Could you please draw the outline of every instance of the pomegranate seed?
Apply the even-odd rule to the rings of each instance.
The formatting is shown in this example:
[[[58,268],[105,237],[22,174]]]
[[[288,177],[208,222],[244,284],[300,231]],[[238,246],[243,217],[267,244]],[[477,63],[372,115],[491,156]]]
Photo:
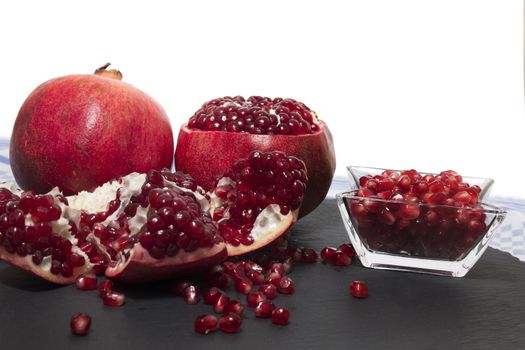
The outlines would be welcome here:
[[[334,256],[337,251],[336,249],[331,247],[326,247],[328,248],[323,248],[320,253],[320,255],[323,261],[328,262],[330,263],[332,260]]]
[[[87,290],[96,290],[97,288],[97,276],[91,273],[87,273],[89,274],[80,275],[76,280],[75,284],[78,289],[86,291]]]
[[[71,317],[70,321],[70,325],[72,333],[75,335],[81,336],[85,335],[89,332],[91,325],[91,318],[89,315],[82,313],[78,313]]]
[[[205,304],[210,305],[214,305],[217,301],[220,296],[221,295],[225,293],[220,289],[216,287],[212,287],[205,292],[203,296],[203,300]]]
[[[270,318],[274,309],[275,309],[275,305],[272,302],[268,301],[263,301],[258,304],[255,309],[255,316],[259,318]]]
[[[246,298],[247,302],[247,306],[253,308],[257,306],[259,302],[266,301],[266,297],[263,293],[259,292],[255,292],[253,291],[249,293],[248,294]]]
[[[259,285],[263,283],[264,283],[265,278],[263,273],[258,271],[253,270],[246,272],[246,275],[251,282],[255,285]]]
[[[348,266],[350,265],[352,261],[351,257],[347,255],[341,251],[336,251],[336,252],[332,258],[331,263],[336,266]]]
[[[108,291],[103,297],[103,301],[104,305],[110,306],[113,307],[119,307],[125,304],[125,296],[124,294],[113,291]]]
[[[368,296],[368,287],[366,283],[362,281],[353,281],[350,286],[350,293],[353,297],[358,298],[367,298]]]
[[[209,277],[209,281],[210,285],[220,288],[227,288],[231,283],[231,277],[229,276],[225,273],[221,271],[216,271],[211,273]]]
[[[350,243],[343,243],[336,249],[339,251],[350,257],[353,257],[357,254],[356,253],[353,247]]]
[[[217,329],[218,323],[218,321],[216,317],[212,315],[201,315],[195,320],[194,327],[195,332],[196,332],[200,334],[208,334],[213,332]]]
[[[239,315],[240,316],[242,316],[243,313],[245,308],[244,305],[237,300],[230,300],[229,304],[224,308],[223,313],[226,314],[231,313],[235,313]]]
[[[193,284],[191,282],[184,280],[179,280],[181,281],[176,281],[172,286],[172,290],[175,296],[182,296],[185,288]]]
[[[226,307],[229,305],[230,299],[227,295],[223,294],[220,294],[216,301],[214,305],[214,312],[217,313],[223,313]]]
[[[301,262],[309,264],[317,262],[318,256],[317,252],[313,249],[309,248],[306,248],[302,250]]]
[[[263,284],[265,285],[261,285],[258,290],[268,299],[272,300],[273,299],[277,296],[277,288],[275,285],[271,284]]]
[[[234,333],[238,332],[241,326],[242,322],[241,318],[238,314],[234,313],[229,313],[229,314],[221,316],[219,319],[218,324],[220,329],[225,333]]]
[[[280,274],[276,272],[271,272],[265,279],[265,283],[274,284],[272,285],[277,285],[278,281],[281,279],[281,274]]]
[[[108,293],[113,291],[113,282],[110,280],[106,279],[101,282],[100,283],[98,287],[99,293],[100,296],[103,297]]]
[[[193,285],[188,285],[183,291],[182,295],[186,303],[192,305],[197,304],[200,300],[200,295],[199,291],[197,287]]]
[[[285,276],[280,279],[277,285],[277,288],[280,294],[293,294],[295,290],[295,285],[292,279],[287,276]]]
[[[245,295],[249,293],[252,289],[252,283],[249,281],[245,279],[239,279],[235,281],[235,290],[239,293]]]
[[[290,314],[289,310],[288,310],[284,308],[277,308],[273,310],[271,317],[272,323],[279,325],[287,325],[289,322]]]

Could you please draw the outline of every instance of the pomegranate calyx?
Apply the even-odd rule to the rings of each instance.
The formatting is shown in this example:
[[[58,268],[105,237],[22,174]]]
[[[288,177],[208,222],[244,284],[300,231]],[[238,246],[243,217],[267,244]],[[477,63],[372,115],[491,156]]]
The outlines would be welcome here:
[[[112,64],[108,62],[95,70],[94,75],[113,79],[118,80],[122,80],[123,76],[121,72],[119,70],[113,69],[108,70],[107,68]]]

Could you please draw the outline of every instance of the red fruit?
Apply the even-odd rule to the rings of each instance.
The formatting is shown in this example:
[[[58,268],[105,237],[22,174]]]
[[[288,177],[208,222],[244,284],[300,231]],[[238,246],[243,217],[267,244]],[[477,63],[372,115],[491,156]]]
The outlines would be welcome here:
[[[341,251],[336,251],[336,252],[333,256],[330,261],[333,265],[338,266],[348,266],[351,264],[352,260],[350,256]]]
[[[259,292],[255,292],[253,291],[249,293],[246,298],[247,302],[247,306],[252,308],[256,307],[259,303],[266,300],[266,296],[263,293]]]
[[[353,281],[350,286],[350,293],[353,297],[358,298],[367,298],[368,296],[368,287],[366,283],[362,281]]]
[[[96,70],[95,75],[70,75],[50,80],[37,87],[25,101],[19,112],[12,132],[10,148],[10,160],[13,174],[18,184],[25,189],[31,189],[39,193],[43,193],[58,185],[66,194],[76,193],[82,190],[92,190],[107,181],[134,171],[145,172],[150,169],[171,168],[173,152],[173,137],[168,117],[160,105],[145,93],[128,84],[121,81],[122,75],[116,70],[106,71],[108,64]]]
[[[217,329],[218,321],[216,317],[212,315],[202,315],[198,317],[197,318],[194,323],[194,331],[200,334],[208,334],[213,332]]]
[[[245,295],[249,293],[252,289],[252,285],[253,286],[251,282],[245,279],[239,279],[235,281],[235,290],[239,293]]]
[[[277,295],[277,288],[275,285],[271,284],[264,284],[259,287],[258,291],[262,293],[266,298],[271,300],[275,298]]]
[[[271,317],[272,323],[279,325],[287,325],[289,322],[290,314],[289,310],[288,310],[284,308],[277,308],[273,310]]]
[[[356,254],[356,253],[353,247],[350,243],[343,243],[336,249],[339,251],[350,257],[354,257]]]
[[[223,332],[228,333],[234,333],[238,332],[241,326],[242,322],[241,318],[238,314],[234,313],[229,313],[229,314],[221,316],[218,321],[219,327]]]
[[[70,324],[71,330],[74,335],[82,336],[87,334],[89,332],[91,325],[91,317],[88,315],[83,313],[79,313],[71,317]]]
[[[272,315],[273,310],[275,309],[275,305],[272,302],[268,301],[263,301],[258,304],[255,309],[255,316],[259,318],[270,318]]]
[[[176,169],[190,174],[206,189],[212,188],[215,175],[225,173],[238,159],[247,157],[252,150],[269,151],[279,150],[303,160],[310,180],[306,189],[305,199],[301,208],[301,216],[306,215],[322,202],[330,186],[335,169],[335,155],[331,133],[325,123],[317,119],[316,114],[302,103],[289,99],[271,99],[254,96],[247,99],[239,96],[215,99],[204,104],[180,130],[176,148],[175,159]],[[294,194],[303,194],[305,187],[296,185],[291,182],[289,187]],[[264,162],[263,158],[257,158],[254,162]]]
[[[228,304],[224,309],[223,312],[224,314],[235,313],[239,315],[240,316],[242,316],[243,313],[245,308],[244,305],[237,300],[230,300]]]
[[[318,258],[318,254],[317,253],[314,249],[310,248],[306,248],[302,250],[301,262],[304,263],[311,264],[309,263],[314,263],[316,262]]]
[[[326,247],[328,248],[323,248],[320,253],[321,258],[326,262],[330,262],[331,263],[334,256],[337,251],[336,249],[331,247]]]
[[[224,292],[220,289],[216,287],[212,287],[204,293],[203,298],[205,304],[210,305],[214,305],[222,294],[224,294]]]
[[[220,294],[216,301],[214,305],[214,312],[217,313],[224,313],[225,309],[229,306],[230,302],[230,298],[226,295],[224,294]]]

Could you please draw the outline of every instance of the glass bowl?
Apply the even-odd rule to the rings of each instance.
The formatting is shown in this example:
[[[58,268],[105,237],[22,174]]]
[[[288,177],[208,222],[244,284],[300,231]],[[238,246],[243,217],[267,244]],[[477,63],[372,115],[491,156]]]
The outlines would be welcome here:
[[[336,198],[346,230],[363,266],[373,268],[416,272],[459,277],[465,276],[485,251],[496,227],[504,220],[506,212],[494,206],[480,202],[472,207],[434,204],[359,196],[358,192],[360,176],[381,174],[385,169],[360,167],[348,167],[355,190],[337,194]],[[479,200],[485,198],[494,180],[470,177],[463,177],[463,181],[471,185],[479,186]],[[401,212],[410,212],[410,219],[401,216]]]

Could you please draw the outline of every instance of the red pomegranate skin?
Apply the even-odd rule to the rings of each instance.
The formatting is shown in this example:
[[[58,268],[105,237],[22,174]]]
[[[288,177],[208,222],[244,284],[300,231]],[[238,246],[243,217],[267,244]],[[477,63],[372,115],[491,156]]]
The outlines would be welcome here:
[[[213,185],[213,178],[215,174],[224,174],[238,159],[247,157],[252,150],[266,151],[280,151],[303,160],[307,168],[308,184],[299,216],[304,216],[316,208],[324,199],[329,189],[335,171],[336,163],[332,134],[324,122],[319,121],[320,130],[312,134],[300,135],[258,135],[243,133],[216,131],[190,130],[185,123],[179,131],[175,154],[175,165],[177,170],[190,174],[201,186],[208,190]]]
[[[70,75],[50,80],[37,87],[29,96],[23,104],[16,119],[11,139],[10,152],[10,160],[13,173],[18,185],[23,189],[31,189],[39,193],[44,193],[57,186],[67,194],[77,193],[81,190],[91,190],[109,180],[133,172],[146,172],[150,169],[171,168],[174,145],[172,130],[166,113],[158,103],[146,94],[129,84],[115,79],[93,75]]]

